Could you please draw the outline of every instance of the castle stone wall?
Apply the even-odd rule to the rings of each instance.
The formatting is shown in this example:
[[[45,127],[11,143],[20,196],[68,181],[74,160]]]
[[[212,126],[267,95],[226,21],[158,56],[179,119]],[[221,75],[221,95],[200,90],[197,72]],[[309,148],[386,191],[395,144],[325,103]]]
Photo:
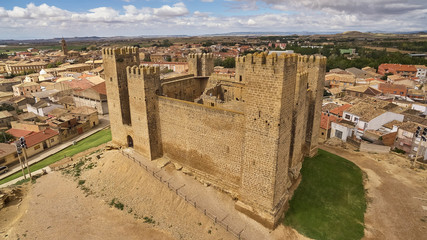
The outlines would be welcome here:
[[[161,130],[161,136],[164,155],[192,170],[197,175],[228,192],[236,193],[241,179],[240,179],[243,150],[242,148],[244,139],[244,115],[240,113],[183,101],[165,97],[159,97],[159,110]]]
[[[320,122],[322,102],[325,75],[326,71],[326,57],[320,56],[298,56],[298,72],[308,72],[308,84],[309,88],[307,105],[308,107],[306,129],[306,136],[305,155],[311,157],[317,154],[318,140],[319,134]]]
[[[243,209],[250,205],[252,209],[252,214],[261,219],[260,221],[267,226],[273,227],[276,222],[275,218],[283,207],[288,195],[287,190],[290,186],[288,179],[288,169],[292,114],[297,68],[297,55],[282,55],[278,57],[274,54],[268,55],[261,53],[240,58],[238,62],[244,62],[245,66],[243,74],[243,79],[247,84],[244,92],[246,121],[245,126],[245,152],[243,164],[241,194],[241,202],[238,207]]]
[[[216,186],[237,198],[236,208],[269,228],[274,228],[285,210],[288,202],[300,180],[300,170],[304,156],[314,156],[317,152],[317,142],[326,65],[326,58],[319,56],[302,56],[294,54],[250,54],[236,59],[236,74],[234,78],[213,75],[207,84],[208,76],[213,72],[213,59],[211,54],[190,54],[188,59],[190,71],[194,76],[161,81],[159,68],[135,66],[139,64],[138,48],[109,49],[103,49],[104,64],[113,141],[123,146],[132,146],[140,153],[146,155],[150,160],[164,156],[169,157],[172,162],[183,165],[199,178]]]

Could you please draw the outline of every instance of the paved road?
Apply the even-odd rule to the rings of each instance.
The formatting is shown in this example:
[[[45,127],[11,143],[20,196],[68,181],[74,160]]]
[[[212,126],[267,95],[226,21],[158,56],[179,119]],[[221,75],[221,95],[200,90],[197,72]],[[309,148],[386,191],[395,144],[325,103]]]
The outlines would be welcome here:
[[[109,118],[108,115],[104,115],[106,116],[99,116],[99,125],[98,125],[89,131],[84,133],[83,134],[69,140],[53,147],[36,155],[31,157],[28,159],[29,163],[30,166],[66,148],[72,145],[73,145],[73,141],[79,141],[109,126],[110,124]],[[0,179],[3,179],[17,172],[22,171],[18,163],[17,165],[8,169],[10,170],[6,173],[1,175]]]

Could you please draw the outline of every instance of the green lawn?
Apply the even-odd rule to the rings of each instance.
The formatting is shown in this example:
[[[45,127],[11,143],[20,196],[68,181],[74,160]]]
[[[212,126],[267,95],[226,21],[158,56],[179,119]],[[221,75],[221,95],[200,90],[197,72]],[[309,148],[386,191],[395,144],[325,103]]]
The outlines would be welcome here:
[[[30,169],[32,172],[38,170],[47,166],[64,158],[65,157],[69,157],[74,155],[78,153],[94,147],[98,146],[111,140],[111,133],[110,129],[104,129],[80,141],[75,145],[66,148],[48,157],[41,161],[30,166]],[[0,181],[0,185],[17,178],[22,176],[22,172],[20,171]]]
[[[341,157],[319,149],[319,154],[312,158],[305,158],[301,172],[302,176],[302,180],[293,197],[290,202],[290,207],[284,218],[283,223],[292,227],[305,236],[315,239],[361,239],[364,235],[364,215],[366,208],[365,194],[363,185],[362,172],[355,164]]]

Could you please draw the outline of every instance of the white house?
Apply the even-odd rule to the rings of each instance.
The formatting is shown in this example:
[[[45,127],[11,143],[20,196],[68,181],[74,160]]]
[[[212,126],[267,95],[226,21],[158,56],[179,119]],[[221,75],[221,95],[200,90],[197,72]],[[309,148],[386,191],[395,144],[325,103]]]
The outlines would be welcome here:
[[[340,121],[331,123],[331,132],[330,136],[331,138],[334,137],[338,138],[345,142],[347,142],[346,141],[348,137],[352,137],[354,129],[355,128],[354,123],[344,120],[341,119]]]
[[[401,114],[405,109],[395,104],[384,101],[377,99],[371,98],[367,98],[357,104],[356,104],[343,112],[343,119],[351,122],[355,123],[355,134],[358,139],[363,135],[366,130],[377,130],[385,124],[395,120],[402,122],[404,118],[404,114]]]
[[[427,105],[425,104],[418,103],[414,103],[414,105],[413,103],[411,109],[418,111],[425,115],[427,115]]]
[[[416,77],[420,78],[421,79],[425,79],[427,76],[427,67],[423,65],[415,65],[415,66],[417,70]]]

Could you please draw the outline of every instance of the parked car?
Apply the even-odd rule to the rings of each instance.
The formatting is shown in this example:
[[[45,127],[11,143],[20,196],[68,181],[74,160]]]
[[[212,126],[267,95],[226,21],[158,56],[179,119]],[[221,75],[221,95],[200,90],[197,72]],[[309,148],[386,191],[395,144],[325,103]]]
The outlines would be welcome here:
[[[7,172],[8,171],[8,167],[6,166],[0,166],[0,175]]]

